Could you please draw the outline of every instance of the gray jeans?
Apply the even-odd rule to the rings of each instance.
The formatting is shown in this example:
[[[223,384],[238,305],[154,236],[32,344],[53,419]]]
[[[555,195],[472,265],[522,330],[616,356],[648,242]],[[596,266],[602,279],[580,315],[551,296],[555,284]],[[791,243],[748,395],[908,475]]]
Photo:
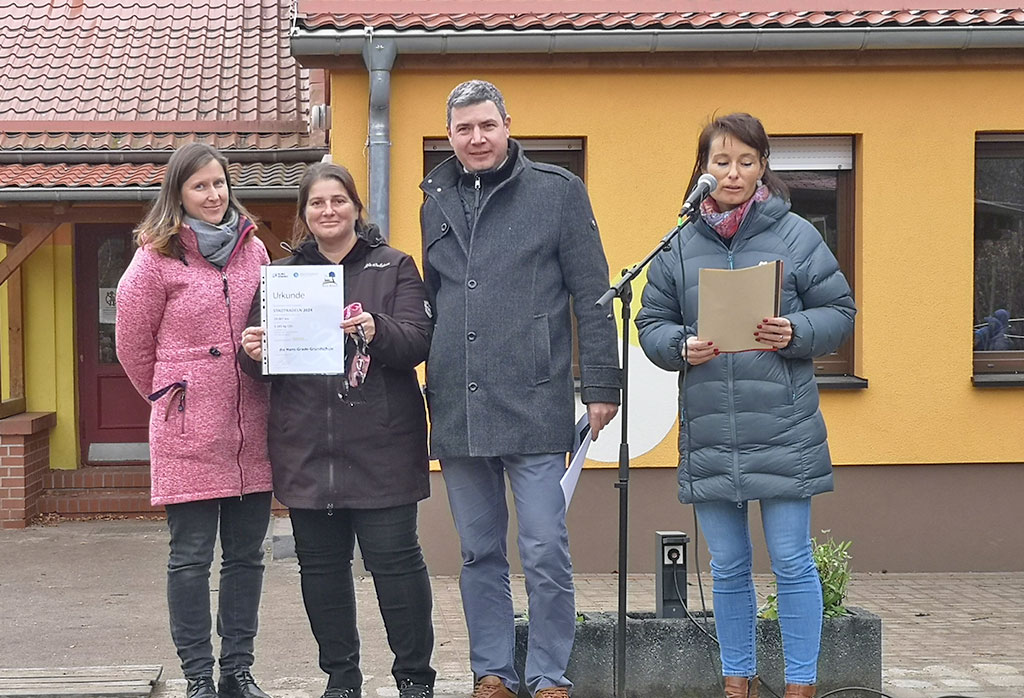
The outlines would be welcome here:
[[[221,638],[220,665],[223,674],[251,667],[263,576],[263,543],[269,522],[271,492],[236,497],[196,501],[166,506],[168,527],[170,532],[170,552],[167,575],[167,595],[171,634],[186,678],[213,675],[214,662],[211,635],[210,570],[219,528],[222,551],[218,599],[217,632]]]
[[[529,611],[529,640],[524,679],[531,694],[548,687],[572,685],[565,674],[575,635],[575,603],[565,515],[564,497],[558,480],[565,471],[565,454],[536,454],[480,458],[453,458],[442,460],[442,471],[461,544],[463,562],[460,585],[469,634],[471,667],[476,680],[487,675],[498,676],[512,692],[518,692],[519,678],[514,668],[514,619],[507,554],[508,513],[505,495],[505,472],[508,476],[517,510],[519,551],[526,580]]]

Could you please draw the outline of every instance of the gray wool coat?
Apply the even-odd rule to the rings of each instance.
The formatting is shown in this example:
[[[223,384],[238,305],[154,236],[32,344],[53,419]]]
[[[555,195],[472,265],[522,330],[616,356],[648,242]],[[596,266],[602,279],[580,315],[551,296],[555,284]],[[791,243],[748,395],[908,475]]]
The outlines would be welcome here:
[[[453,156],[437,166],[420,185],[426,195],[421,211],[424,276],[436,321],[427,367],[427,399],[431,417],[430,451],[433,458],[567,452],[571,448],[574,420],[571,307],[577,317],[583,402],[618,403],[621,382],[614,322],[594,304],[609,286],[608,265],[583,181],[562,168],[529,161],[515,141],[510,141],[510,163],[499,179],[482,182],[480,200],[465,202],[458,189],[460,176],[468,180],[462,185],[472,192],[476,183]]]
[[[811,358],[833,352],[852,333],[856,309],[848,284],[821,235],[808,221],[789,211],[789,203],[774,196],[763,202],[754,202],[729,247],[702,219],[687,225],[670,251],[660,254],[651,265],[636,323],[642,348],[652,361],[665,370],[680,371],[679,496],[682,502],[735,501],[769,498],[804,498],[833,489],[832,468]],[[784,262],[781,315],[791,320],[794,335],[786,349],[723,354],[699,366],[688,367],[684,383],[682,345],[688,336],[697,335],[698,273],[700,268],[743,268],[779,258]]]

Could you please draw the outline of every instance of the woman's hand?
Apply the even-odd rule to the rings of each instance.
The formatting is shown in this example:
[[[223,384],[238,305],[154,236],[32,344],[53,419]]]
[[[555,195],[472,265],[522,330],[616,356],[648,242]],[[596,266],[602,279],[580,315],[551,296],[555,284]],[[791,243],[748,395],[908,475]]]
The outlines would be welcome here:
[[[695,336],[690,336],[686,341],[685,349],[681,353],[682,357],[687,360],[690,365],[695,366],[705,363],[709,361],[719,354],[719,350],[713,346],[713,342],[708,340],[702,340]]]
[[[351,335],[356,335],[358,331],[358,326],[362,326],[365,339],[368,345],[372,341],[375,335],[375,326],[373,316],[367,312],[362,312],[342,322],[341,326],[345,333]]]
[[[262,343],[264,331],[261,327],[248,327],[243,330],[241,338],[241,345],[247,356],[257,362],[262,361]]]
[[[789,320],[784,317],[773,317],[771,318],[765,318],[754,333],[756,341],[767,345],[775,349],[783,349],[788,346],[792,339],[793,333],[793,329]]]

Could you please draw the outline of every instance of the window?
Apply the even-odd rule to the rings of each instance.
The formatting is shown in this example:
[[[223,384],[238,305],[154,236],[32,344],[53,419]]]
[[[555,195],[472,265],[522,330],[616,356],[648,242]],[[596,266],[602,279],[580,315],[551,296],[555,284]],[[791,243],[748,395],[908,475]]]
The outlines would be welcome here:
[[[544,139],[534,138],[517,139],[527,155],[532,161],[561,166],[584,180],[584,142],[582,138]],[[424,176],[453,154],[453,149],[447,139],[424,139]],[[572,344],[573,348],[572,371],[578,390],[580,376],[578,339],[576,317],[572,314]]]
[[[974,323],[972,336],[975,374],[1011,374],[1024,372],[1024,134],[978,134],[976,146],[974,247]]]
[[[584,180],[584,151],[583,138],[553,139],[527,139],[516,139],[524,148],[527,157],[534,161],[561,166]],[[446,139],[424,139],[424,176],[439,164],[453,154],[452,147]]]
[[[816,227],[837,259],[844,275],[852,288],[854,283],[854,217],[853,138],[849,136],[832,137],[771,137],[771,167],[789,187],[793,211],[806,219]],[[815,358],[815,373],[819,376],[853,376],[853,337],[851,336],[835,353]],[[841,387],[864,387],[850,383]]]

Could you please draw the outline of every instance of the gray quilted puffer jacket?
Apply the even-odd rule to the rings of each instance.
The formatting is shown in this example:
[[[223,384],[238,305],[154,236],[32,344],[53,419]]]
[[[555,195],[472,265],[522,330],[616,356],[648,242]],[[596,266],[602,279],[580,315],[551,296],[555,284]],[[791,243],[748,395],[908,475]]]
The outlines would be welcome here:
[[[730,246],[701,219],[686,226],[670,249],[652,262],[636,322],[643,351],[662,369],[680,372],[679,497],[682,502],[728,501],[735,502],[768,498],[804,498],[833,489],[832,468],[811,358],[834,352],[853,330],[856,309],[848,284],[821,235],[808,221],[791,212],[789,203],[774,195],[765,201],[753,203]],[[784,262],[781,314],[791,321],[795,335],[785,350],[723,354],[699,366],[690,366],[683,385],[681,346],[687,337],[696,334],[699,268],[743,268],[779,258]]]

